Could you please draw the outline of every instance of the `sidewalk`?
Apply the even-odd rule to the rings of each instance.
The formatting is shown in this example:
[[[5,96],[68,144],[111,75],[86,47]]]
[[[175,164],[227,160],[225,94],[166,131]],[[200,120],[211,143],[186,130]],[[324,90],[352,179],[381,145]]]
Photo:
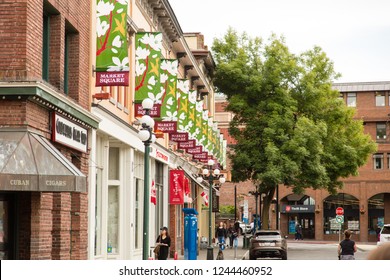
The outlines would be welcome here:
[[[235,252],[234,248],[226,248],[223,252],[224,256],[224,260],[240,260],[244,258],[246,253],[248,252],[248,249],[242,249],[243,243],[243,238],[239,236],[239,240],[237,249],[236,254],[236,259],[234,254]],[[201,249],[203,250],[199,250],[199,254],[197,258],[197,260],[207,260],[207,249]],[[219,250],[219,246],[214,246],[213,254],[214,256],[214,261],[216,258]],[[179,255],[179,260],[183,260],[184,256]]]

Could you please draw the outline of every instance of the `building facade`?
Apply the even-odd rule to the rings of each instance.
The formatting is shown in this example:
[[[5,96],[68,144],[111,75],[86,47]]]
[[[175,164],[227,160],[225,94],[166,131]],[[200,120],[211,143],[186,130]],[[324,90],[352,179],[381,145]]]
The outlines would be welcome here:
[[[0,259],[87,259],[87,241],[88,199],[87,186],[91,135],[98,125],[99,119],[89,112],[89,40],[90,34],[89,25],[90,13],[80,14],[79,10],[90,11],[90,0],[74,1],[28,0],[0,3],[0,38],[3,43],[0,47],[0,239]]]
[[[167,133],[151,144],[150,163],[150,174],[144,174],[144,145],[138,137],[138,133],[141,127],[134,104],[136,100],[136,73],[138,65],[136,61],[136,37],[139,32],[162,33],[161,59],[178,59],[178,79],[188,80],[190,90],[196,90],[198,98],[204,98],[204,108],[214,114],[214,94],[209,73],[214,66],[210,53],[203,44],[203,36],[199,33],[184,34],[168,1],[162,0],[129,0],[128,5],[126,30],[130,73],[128,86],[96,86],[96,73],[91,74],[90,81],[91,113],[100,120],[98,128],[91,137],[91,158],[89,188],[89,231],[88,240],[89,244],[88,259],[141,259],[143,245],[144,195],[144,183],[145,176],[149,176],[149,180],[156,188],[156,204],[150,204],[149,217],[149,245],[153,247],[162,227],[167,225],[172,242],[170,250],[172,258],[175,253],[183,254],[183,207],[193,207],[197,209],[201,235],[206,235],[207,229],[205,222],[208,217],[206,211],[202,211],[202,200],[200,195],[204,187],[196,182],[195,176],[203,165],[194,159],[184,150],[179,150],[176,143],[171,141]],[[191,199],[184,205],[169,205],[169,178],[170,170],[184,170],[191,187]],[[92,31],[90,63],[95,70],[96,37],[98,28],[95,16],[92,16],[91,27]],[[92,1],[92,15],[96,15],[97,11],[96,1]]]
[[[340,229],[350,229],[354,235],[354,240],[362,242],[376,242],[376,229],[386,223],[390,223],[390,217],[389,146],[389,127],[390,101],[389,97],[390,89],[390,82],[368,82],[366,83],[337,83],[332,86],[340,92],[340,96],[345,102],[347,106],[356,108],[356,119],[361,119],[364,124],[364,130],[378,145],[378,152],[368,159],[368,163],[360,168],[358,176],[350,177],[344,180],[344,188],[338,194],[334,196],[323,190],[317,190],[307,189],[304,194],[300,195],[293,194],[291,188],[279,185],[279,227],[286,234],[293,236],[296,222],[302,225],[304,238],[319,240],[338,240],[340,227],[336,220],[336,208],[340,207],[344,209],[344,222]],[[271,227],[276,228],[276,207],[272,204],[271,215]],[[232,193],[229,189],[228,196]]]

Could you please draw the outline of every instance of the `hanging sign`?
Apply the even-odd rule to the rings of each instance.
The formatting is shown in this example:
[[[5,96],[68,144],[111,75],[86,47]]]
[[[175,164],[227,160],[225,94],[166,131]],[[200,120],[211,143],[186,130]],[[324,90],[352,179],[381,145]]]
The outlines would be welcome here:
[[[184,171],[182,170],[170,170],[170,192],[169,203],[172,204],[176,205],[180,205],[184,203],[184,190],[185,178]]]

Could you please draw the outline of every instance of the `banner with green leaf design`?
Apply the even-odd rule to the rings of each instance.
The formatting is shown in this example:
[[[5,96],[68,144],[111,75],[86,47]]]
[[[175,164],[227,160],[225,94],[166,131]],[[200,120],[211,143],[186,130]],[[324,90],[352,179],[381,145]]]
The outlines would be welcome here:
[[[189,138],[193,140],[197,139],[196,138],[196,122],[195,124],[196,116],[196,104],[197,92],[194,90],[190,90],[188,100],[188,121],[187,125],[189,132]]]
[[[188,108],[189,86],[189,80],[181,79],[177,79],[177,90],[176,94],[177,104],[177,113],[178,111],[177,117],[178,121],[177,128],[177,133],[169,134],[170,140],[176,142],[184,142],[188,141],[188,126],[187,128],[188,120]]]
[[[97,0],[96,11],[96,80],[96,86],[128,86],[129,76],[129,64],[127,38],[127,13],[128,1],[126,0],[117,1],[105,0]]]
[[[194,134],[197,144],[197,145],[201,145],[202,133],[202,127],[203,109],[203,100],[201,100],[196,102],[196,106],[195,121],[195,127],[196,125],[195,134]]]
[[[141,32],[136,34],[135,39],[135,92],[136,116],[142,115],[142,110],[141,106],[136,104],[142,103],[143,99],[149,98],[154,101],[155,106],[151,112],[151,117],[160,117],[160,112],[162,99],[164,92],[164,88],[160,82],[160,72],[162,41],[162,33],[158,32]]]
[[[178,60],[174,59],[162,59],[160,67],[160,82],[163,89],[163,93],[161,101],[161,117],[156,121],[155,130],[158,131],[170,133],[176,133],[177,131],[178,110],[177,105],[178,105],[176,96],[177,92]]]
[[[202,125],[201,132],[202,136],[200,141],[200,145],[202,145],[205,151],[207,151],[208,143],[208,117],[209,111],[207,110],[203,110],[202,117]]]

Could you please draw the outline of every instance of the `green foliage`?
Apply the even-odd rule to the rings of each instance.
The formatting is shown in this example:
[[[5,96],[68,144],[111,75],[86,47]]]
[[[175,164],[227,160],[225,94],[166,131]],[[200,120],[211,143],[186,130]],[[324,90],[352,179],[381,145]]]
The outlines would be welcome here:
[[[237,182],[249,179],[261,185],[260,191],[267,192],[273,190],[277,184],[284,184],[292,187],[295,193],[302,193],[305,188],[324,188],[333,194],[343,185],[339,179],[358,174],[358,168],[366,163],[368,156],[376,151],[376,146],[369,136],[364,134],[362,121],[353,119],[355,110],[347,107],[339,98],[339,93],[332,89],[332,81],[339,76],[334,70],[333,64],[319,46],[299,55],[291,54],[283,39],[273,35],[266,44],[259,38],[250,38],[245,34],[239,35],[230,28],[224,38],[215,40],[213,46],[214,57],[217,65],[214,83],[218,90],[226,95],[229,102],[227,110],[235,113],[228,132],[238,141],[231,155],[233,180]]]
[[[234,214],[235,209],[234,206],[235,205],[221,205],[219,208],[221,214]]]

